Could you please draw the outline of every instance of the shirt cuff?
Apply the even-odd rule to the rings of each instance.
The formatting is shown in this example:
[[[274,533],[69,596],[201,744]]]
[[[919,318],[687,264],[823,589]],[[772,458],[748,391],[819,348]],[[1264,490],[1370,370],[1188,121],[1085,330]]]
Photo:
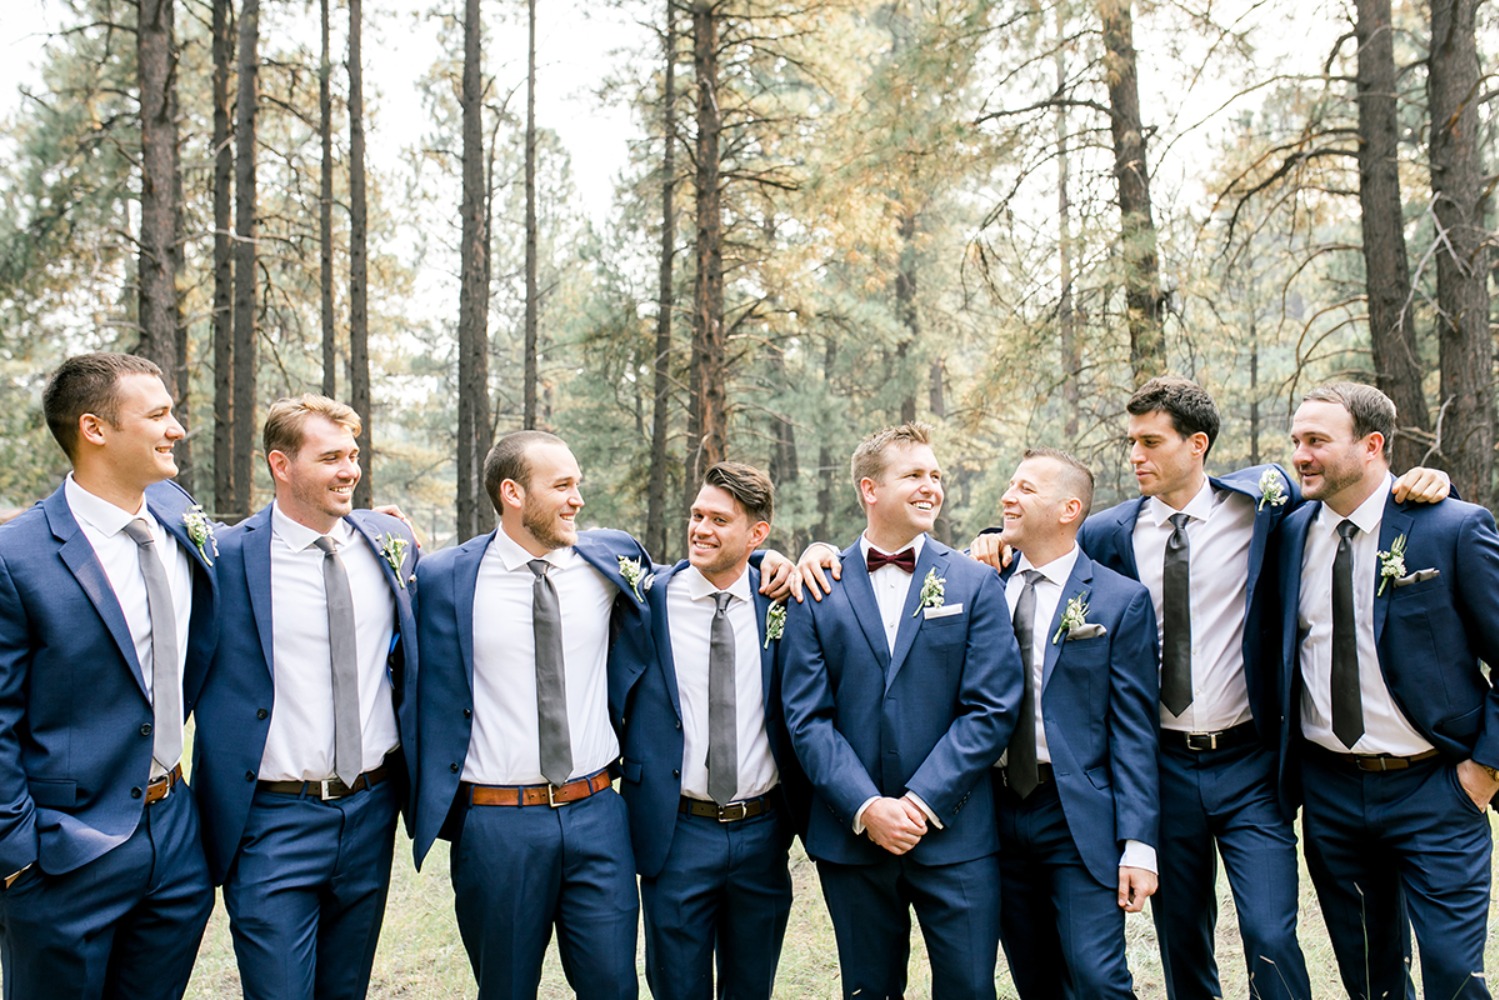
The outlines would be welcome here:
[[[856,836],[864,835],[865,827],[863,821],[863,815],[870,805],[877,800],[880,796],[870,796],[858,809],[855,814],[853,826],[853,831]]]
[[[920,796],[911,791],[906,791],[905,796],[917,805],[926,816],[932,825],[939,830],[944,829],[943,824],[936,814],[924,801]]]
[[[1156,848],[1139,841],[1131,840],[1126,840],[1124,850],[1119,865],[1121,867],[1130,867],[1143,869],[1154,874],[1158,874]]]

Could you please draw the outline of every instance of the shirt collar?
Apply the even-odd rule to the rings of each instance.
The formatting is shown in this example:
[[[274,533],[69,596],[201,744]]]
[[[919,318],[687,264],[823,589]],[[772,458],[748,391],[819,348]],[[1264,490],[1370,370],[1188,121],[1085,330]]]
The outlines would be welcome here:
[[[575,557],[575,550],[570,546],[552,550],[540,557],[531,554],[500,527],[495,530],[489,551],[499,558],[504,569],[511,572],[529,568],[529,562],[539,558],[551,563],[555,569],[562,569],[567,567]]]
[[[323,535],[315,530],[299,523],[283,513],[273,500],[271,515],[271,526],[274,539],[279,539],[290,551],[299,552],[313,546]],[[353,528],[345,519],[339,519],[328,533],[339,548],[347,546],[352,540]]]
[[[727,588],[720,588],[711,583],[698,569],[689,564],[677,575],[685,582],[689,598],[694,601],[711,600],[721,589],[727,591],[738,601],[751,601],[754,596],[750,593],[748,572],[742,572],[736,580]]]
[[[1036,566],[1022,553],[1016,565],[1015,577],[1027,570],[1034,570],[1041,573],[1045,579],[1060,587],[1065,585],[1072,572],[1079,554],[1079,548],[1075,544],[1067,553],[1042,566]]]
[[[1151,517],[1158,528],[1167,525],[1171,516],[1178,513],[1185,513],[1195,520],[1206,521],[1212,512],[1214,505],[1214,491],[1210,480],[1204,475],[1202,486],[1180,512],[1172,508],[1158,497],[1150,497],[1148,504]]]
[[[1348,517],[1363,534],[1376,535],[1381,524],[1387,498],[1393,488],[1394,478],[1392,474],[1387,473],[1380,488],[1376,488]],[[1317,514],[1318,522],[1328,533],[1333,533],[1344,518],[1324,503]]]
[[[867,560],[869,552],[873,550],[886,555],[893,555],[895,552],[889,552],[874,545],[868,540],[867,535],[861,533],[859,540],[861,555]],[[922,553],[926,536],[924,532],[916,536],[908,547],[912,549],[915,559],[919,560]]]
[[[105,536],[112,536],[122,531],[127,524],[139,517],[152,518],[143,497],[139,510],[131,513],[90,492],[78,484],[71,471],[65,479],[64,490],[68,506],[76,519],[85,522]]]

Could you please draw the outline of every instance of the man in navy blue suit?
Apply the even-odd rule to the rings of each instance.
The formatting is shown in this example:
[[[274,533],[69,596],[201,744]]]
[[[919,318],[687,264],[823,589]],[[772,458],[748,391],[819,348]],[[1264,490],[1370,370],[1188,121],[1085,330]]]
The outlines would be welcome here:
[[[1491,876],[1491,830],[1486,812],[1499,782],[1499,696],[1480,662],[1499,663],[1499,536],[1487,509],[1450,499],[1430,506],[1411,506],[1391,498],[1388,447],[1397,420],[1394,404],[1374,387],[1335,382],[1307,392],[1293,419],[1294,465],[1309,503],[1288,518],[1282,532],[1281,581],[1284,595],[1282,711],[1288,721],[1281,739],[1288,788],[1301,787],[1307,860],[1347,992],[1361,998],[1415,995],[1409,973],[1409,929],[1415,928],[1427,998],[1488,997],[1483,970]]]
[[[782,718],[777,654],[786,609],[760,593],[760,572],[750,558],[769,533],[775,493],[766,474],[742,463],[724,462],[709,468],[689,514],[687,559],[657,574],[648,592],[650,635],[620,635],[611,662],[611,698],[623,735],[623,795],[628,808],[645,925],[647,982],[657,999],[770,998],[792,898],[787,852],[795,831],[804,826],[807,791]]]
[[[915,907],[926,940],[936,996],[993,998],[999,929],[998,847],[989,770],[1010,739],[1022,693],[1022,671],[998,576],[928,536],[943,500],[941,473],[924,425],[909,424],[879,432],[860,444],[852,460],[853,481],[868,522],[862,535],[842,554],[848,571],[822,602],[791,606],[783,640],[785,712],[793,743],[814,789],[806,847],[816,860],[839,951],[844,996],[901,997],[907,980],[910,908]]]
[[[1125,954],[1124,913],[1140,911],[1157,886],[1155,847],[1159,820],[1157,785],[1157,632],[1149,591],[1092,560],[1077,547],[1076,535],[1092,501],[1093,480],[1089,469],[1067,454],[1049,449],[1028,450],[1003,495],[1004,540],[1018,555],[1006,585],[1006,597],[1028,675],[1017,728],[995,777],[1000,845],[1002,942],[1020,998],[1126,998],[1135,996]]]
[[[362,997],[366,994],[388,891],[398,810],[406,801],[415,737],[415,706],[404,698],[416,681],[414,594],[415,540],[406,524],[386,514],[352,510],[353,491],[361,476],[356,440],[361,421],[351,407],[321,396],[306,395],[274,402],[266,415],[262,443],[275,488],[275,502],[219,536],[218,577],[223,595],[219,642],[197,705],[193,773],[211,874],[224,891],[244,995],[265,1000]]]
[[[184,672],[184,662],[199,662],[213,642],[215,600],[211,528],[185,492],[174,483],[173,447],[184,435],[157,366],[144,358],[104,353],[71,357],[51,376],[43,395],[44,416],[74,469],[56,492],[0,530],[0,875],[0,955],[6,1000],[58,997],[174,998],[184,993],[213,900],[193,797],[181,782],[183,719],[203,680],[200,673]]]

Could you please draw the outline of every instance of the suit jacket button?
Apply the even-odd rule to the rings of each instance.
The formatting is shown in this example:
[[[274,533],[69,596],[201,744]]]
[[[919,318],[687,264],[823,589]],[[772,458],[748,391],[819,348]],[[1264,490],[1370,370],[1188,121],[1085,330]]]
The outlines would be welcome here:
[[[140,787],[133,787],[130,792],[132,799],[140,799],[144,793]]]
[[[254,782],[256,779],[256,773],[253,771],[247,771],[245,774],[245,780],[248,782]]]
[[[152,726],[149,722],[140,727],[139,731],[141,736],[150,736],[152,732]]]
[[[469,708],[465,708],[463,711],[463,717],[466,719],[471,719],[473,714],[472,710]]]
[[[454,762],[450,764],[450,772],[454,773],[458,773],[460,771],[460,767],[458,763]]]
[[[264,720],[268,718],[268,711],[263,708],[257,710],[256,716],[258,720]]]
[[[681,774],[680,769],[673,769],[673,774],[674,778],[680,778]]]
[[[675,724],[675,729],[679,732],[682,728],[682,724],[679,719]]]

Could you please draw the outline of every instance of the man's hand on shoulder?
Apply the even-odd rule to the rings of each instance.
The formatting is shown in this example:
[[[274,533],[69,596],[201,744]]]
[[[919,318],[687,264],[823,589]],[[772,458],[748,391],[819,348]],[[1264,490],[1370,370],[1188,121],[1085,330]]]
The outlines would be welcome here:
[[[1009,565],[1013,557],[1013,548],[1001,541],[1002,535],[998,532],[990,531],[976,536],[969,545],[968,552],[971,558],[988,565],[1001,572]]]
[[[862,818],[866,834],[875,844],[896,855],[902,855],[913,849],[927,831],[926,820],[918,806],[908,800],[883,797],[872,800],[864,811]]]
[[[799,604],[802,600],[802,579],[797,567],[788,557],[776,550],[770,549],[765,552],[761,565],[761,578],[760,593],[775,601],[784,601],[789,597],[795,599]]]
[[[1451,480],[1447,473],[1441,470],[1422,467],[1414,467],[1403,474],[1395,481],[1392,492],[1396,502],[1436,503],[1446,498],[1451,493]]]
[[[797,563],[801,584],[815,601],[820,602],[825,594],[831,593],[832,586],[825,571],[830,572],[833,580],[841,580],[841,561],[837,550],[827,542],[812,542],[803,552]]]
[[[415,525],[399,506],[395,504],[387,504],[370,508],[375,512],[394,517],[406,524],[416,542],[418,548],[422,548],[421,537]]]

